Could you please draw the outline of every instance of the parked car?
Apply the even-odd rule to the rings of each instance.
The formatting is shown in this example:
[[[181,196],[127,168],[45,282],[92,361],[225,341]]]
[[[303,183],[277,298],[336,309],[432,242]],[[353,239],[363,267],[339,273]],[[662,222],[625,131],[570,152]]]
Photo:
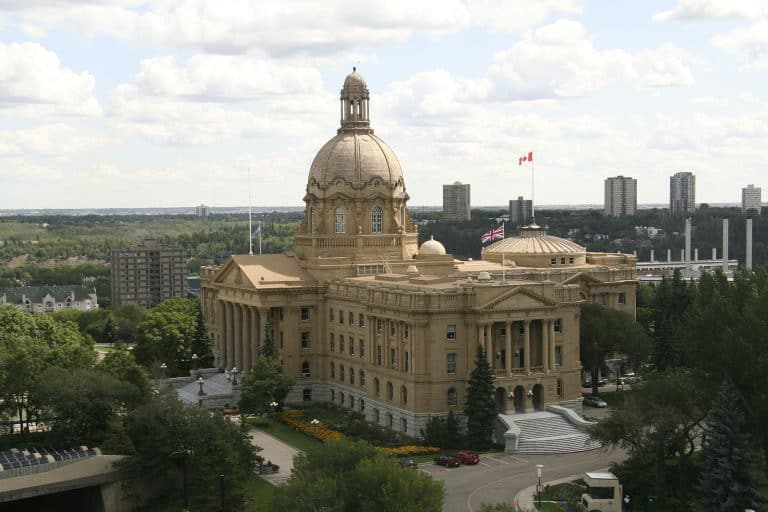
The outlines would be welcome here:
[[[474,465],[478,463],[480,459],[479,455],[474,452],[470,450],[463,450],[458,453],[458,457],[461,463],[467,465]]]
[[[461,464],[460,458],[454,454],[441,454],[435,458],[435,464],[444,466],[449,467],[459,467]]]
[[[582,404],[588,406],[596,407],[599,408],[603,408],[607,407],[607,403],[602,399],[599,396],[591,395],[583,398]]]
[[[598,387],[601,387],[606,385],[607,384],[607,380],[605,378],[602,377],[598,378],[597,383]],[[582,387],[587,388],[591,388],[592,386],[591,379],[587,379],[582,382]]]
[[[399,463],[402,468],[409,468],[416,469],[418,468],[418,464],[412,459],[408,458],[404,458],[399,460]]]

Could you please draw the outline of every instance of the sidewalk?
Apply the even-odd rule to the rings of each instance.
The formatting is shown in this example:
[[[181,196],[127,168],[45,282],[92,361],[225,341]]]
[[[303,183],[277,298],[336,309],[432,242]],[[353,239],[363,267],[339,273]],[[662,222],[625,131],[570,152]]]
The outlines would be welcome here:
[[[290,476],[293,466],[293,458],[299,451],[272,436],[262,431],[255,429],[250,429],[249,434],[252,444],[263,448],[259,455],[263,457],[265,462],[269,461],[279,466],[279,472],[267,475],[259,475],[265,480],[275,485],[279,485],[286,481]]]

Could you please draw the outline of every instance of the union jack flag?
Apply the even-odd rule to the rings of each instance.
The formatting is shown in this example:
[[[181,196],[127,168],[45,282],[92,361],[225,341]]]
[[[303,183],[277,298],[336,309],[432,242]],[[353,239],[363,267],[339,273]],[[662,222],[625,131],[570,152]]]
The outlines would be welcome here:
[[[500,228],[495,228],[497,229],[492,228],[489,232],[482,234],[481,239],[481,243],[484,245],[491,242],[504,239],[505,236],[504,231],[504,224],[502,224]]]

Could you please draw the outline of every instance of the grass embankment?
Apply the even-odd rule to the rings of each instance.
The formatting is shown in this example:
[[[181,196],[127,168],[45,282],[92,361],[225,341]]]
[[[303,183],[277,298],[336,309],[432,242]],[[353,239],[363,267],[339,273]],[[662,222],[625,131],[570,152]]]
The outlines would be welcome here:
[[[307,435],[300,431],[277,420],[272,418],[262,418],[252,418],[246,419],[246,422],[254,428],[265,432],[285,443],[299,450],[304,451],[314,448],[321,444],[321,441]]]
[[[245,508],[245,512],[270,512],[269,503],[272,496],[276,492],[276,487],[258,476],[254,476],[249,483],[246,492],[248,504]]]

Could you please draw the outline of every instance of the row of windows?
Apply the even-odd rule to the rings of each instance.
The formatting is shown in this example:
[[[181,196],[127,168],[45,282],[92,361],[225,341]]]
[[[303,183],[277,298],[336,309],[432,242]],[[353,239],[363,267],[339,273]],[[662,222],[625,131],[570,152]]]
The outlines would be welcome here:
[[[336,321],[337,317],[339,324],[345,324],[345,315],[343,310],[338,310],[338,317],[336,316],[335,310],[331,309],[329,311],[329,321],[332,322]],[[355,326],[355,314],[350,311],[347,318],[349,326]],[[358,313],[358,327],[365,327],[365,317],[362,313]]]
[[[560,260],[560,264],[565,266],[566,262],[567,261],[569,265],[570,264],[574,264],[575,260],[574,257],[561,257]],[[550,265],[557,265],[558,259],[559,258],[553,257],[551,258],[550,259]]]
[[[349,396],[348,401],[344,392],[338,392],[338,404],[342,406],[348,406],[351,410],[356,407],[355,396]],[[394,416],[390,413],[385,414],[385,425],[392,430],[394,427]],[[381,414],[379,409],[375,408],[373,411],[373,419],[377,424],[381,424]],[[401,417],[400,422],[400,428],[402,432],[407,432],[408,424],[406,417]],[[365,402],[362,398],[357,401],[357,407],[362,414],[365,410]],[[331,403],[337,403],[337,395],[335,390],[330,390],[330,399]],[[305,400],[311,400],[311,389],[305,389],[304,394]],[[309,399],[305,398],[309,395]]]
[[[388,320],[389,330],[389,336],[396,336],[396,331],[397,323],[402,324],[403,328],[403,333],[404,339],[409,339],[410,333],[410,325],[406,323],[402,322],[398,322],[394,320]],[[384,329],[384,319],[377,319],[376,326],[377,333],[382,333]]]
[[[329,347],[331,352],[336,352],[336,339],[334,334],[330,332],[329,337]],[[338,335],[338,345],[340,353],[344,353],[346,345],[344,335]],[[355,342],[354,338],[350,336],[349,339],[349,355],[354,357],[355,353]],[[359,341],[359,354],[361,358],[365,358],[365,341],[361,338]]]
[[[333,212],[334,224],[334,233],[339,234],[346,234],[346,213],[343,207],[340,206],[335,208]],[[383,233],[383,210],[381,206],[374,206],[371,211],[371,233]],[[311,216],[312,222],[311,231],[314,232],[315,228],[315,216],[313,211]]]
[[[398,365],[397,350],[391,347],[389,357],[389,367],[392,369],[399,369]],[[381,345],[377,345],[376,350],[376,364],[379,366],[383,366],[383,348]],[[410,359],[408,351],[404,351],[403,356],[403,365],[402,370],[406,372],[410,372]]]
[[[408,392],[407,387],[403,385],[400,389],[400,403],[407,406],[408,400]],[[394,387],[391,382],[387,382],[386,387],[386,396],[387,400],[392,401],[394,398]],[[373,378],[373,393],[376,397],[380,396],[381,391],[380,386],[380,382],[378,378]],[[339,373],[339,381],[346,382],[345,375],[345,367],[341,364],[338,369]],[[365,372],[361,369],[359,372],[359,384],[361,388],[365,388]],[[349,370],[349,383],[354,386],[355,383],[355,370],[351,367]],[[330,373],[332,379],[336,379],[336,368],[335,363],[331,362],[330,365]]]

